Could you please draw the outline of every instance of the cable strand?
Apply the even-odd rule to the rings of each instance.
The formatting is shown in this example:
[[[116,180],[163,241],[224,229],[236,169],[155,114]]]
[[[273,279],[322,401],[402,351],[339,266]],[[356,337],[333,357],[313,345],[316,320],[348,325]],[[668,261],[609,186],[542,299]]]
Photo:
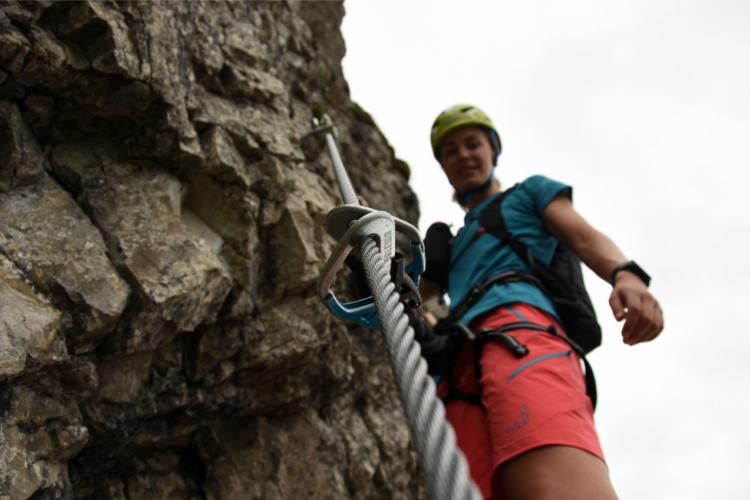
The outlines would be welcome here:
[[[453,429],[445,419],[445,413],[442,403],[437,396],[435,384],[427,372],[426,363],[422,357],[420,348],[391,279],[385,262],[374,239],[368,236],[361,241],[358,248],[368,284],[373,295],[385,336],[391,365],[397,381],[402,402],[410,429],[426,479],[429,498],[435,500],[480,500],[481,495],[470,477],[465,457],[457,447]]]

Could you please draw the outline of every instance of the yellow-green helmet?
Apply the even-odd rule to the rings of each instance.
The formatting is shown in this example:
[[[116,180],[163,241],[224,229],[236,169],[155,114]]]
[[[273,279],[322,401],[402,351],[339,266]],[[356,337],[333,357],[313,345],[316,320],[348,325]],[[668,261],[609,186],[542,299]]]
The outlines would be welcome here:
[[[451,107],[440,113],[434,121],[431,130],[431,143],[434,156],[438,160],[439,146],[444,137],[450,132],[455,129],[463,126],[472,125],[480,126],[488,129],[490,142],[495,152],[495,161],[502,150],[499,135],[493,123],[487,114],[479,108],[469,104],[459,104]]]

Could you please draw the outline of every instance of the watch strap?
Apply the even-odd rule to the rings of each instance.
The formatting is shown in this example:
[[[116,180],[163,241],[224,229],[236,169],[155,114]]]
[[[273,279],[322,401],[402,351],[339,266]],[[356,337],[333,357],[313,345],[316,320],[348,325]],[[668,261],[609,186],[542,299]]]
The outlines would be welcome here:
[[[629,260],[631,261],[626,261],[619,264],[613,269],[610,280],[611,284],[614,286],[616,276],[619,272],[624,270],[630,272],[634,274],[643,281],[646,286],[649,286],[651,278],[635,261]]]

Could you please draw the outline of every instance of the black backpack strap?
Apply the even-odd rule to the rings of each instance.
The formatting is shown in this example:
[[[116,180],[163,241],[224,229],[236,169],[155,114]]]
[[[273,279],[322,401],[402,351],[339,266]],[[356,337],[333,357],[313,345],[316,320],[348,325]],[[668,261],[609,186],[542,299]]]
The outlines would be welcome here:
[[[513,250],[527,265],[532,273],[543,276],[542,280],[538,279],[533,283],[554,302],[554,297],[558,296],[572,299],[568,288],[558,275],[553,271],[549,265],[536,258],[526,244],[508,230],[501,209],[501,204],[504,198],[512,192],[518,185],[514,185],[488,204],[481,212],[478,219],[485,232],[493,235],[510,246]],[[562,243],[558,241],[558,245],[562,245]]]
[[[536,260],[531,252],[524,243],[509,232],[505,223],[501,210],[502,201],[518,186],[515,185],[490,202],[481,212],[478,219],[481,227],[487,232],[495,236],[508,245],[518,254],[531,269],[534,269]]]

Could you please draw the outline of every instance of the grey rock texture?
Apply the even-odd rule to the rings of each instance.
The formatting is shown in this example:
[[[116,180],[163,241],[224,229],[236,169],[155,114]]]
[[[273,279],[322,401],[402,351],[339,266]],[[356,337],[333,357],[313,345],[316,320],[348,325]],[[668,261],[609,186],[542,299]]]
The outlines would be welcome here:
[[[374,206],[415,223],[418,213],[416,198],[407,185],[408,172],[366,112],[351,101],[340,65],[345,49],[339,28],[345,7],[337,1],[211,2],[7,2],[0,3],[0,499],[109,498],[116,499],[421,498],[424,492],[381,335],[335,321],[315,295],[314,282],[334,243],[322,228],[326,212],[341,201],[322,142],[301,140],[315,114],[327,112],[338,126],[341,153],[357,189]]]

